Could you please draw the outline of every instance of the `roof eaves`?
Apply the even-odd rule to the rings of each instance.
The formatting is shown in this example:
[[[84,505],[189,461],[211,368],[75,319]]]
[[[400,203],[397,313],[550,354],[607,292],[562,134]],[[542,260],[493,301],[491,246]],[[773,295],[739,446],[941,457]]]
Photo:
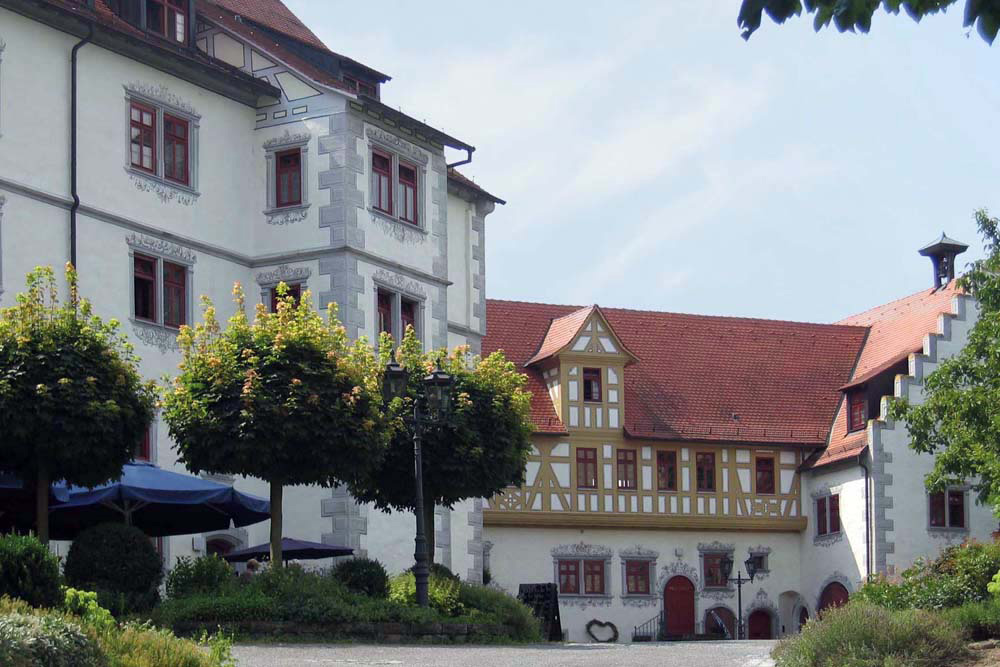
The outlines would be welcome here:
[[[371,97],[359,94],[357,102],[351,102],[351,106],[358,111],[393,122],[398,126],[407,128],[412,131],[415,137],[427,141],[433,145],[437,144],[442,148],[446,146],[471,152],[476,151],[475,147],[409,116]]]

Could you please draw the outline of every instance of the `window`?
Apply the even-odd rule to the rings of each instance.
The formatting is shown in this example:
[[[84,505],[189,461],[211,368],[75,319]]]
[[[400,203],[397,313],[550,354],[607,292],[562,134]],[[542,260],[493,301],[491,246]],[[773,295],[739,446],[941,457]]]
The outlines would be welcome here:
[[[275,187],[276,197],[276,207],[296,206],[302,204],[302,191],[301,152],[298,148],[276,153],[276,183]]]
[[[672,451],[657,451],[657,487],[659,491],[676,491],[676,478],[677,474],[676,459],[676,452]]]
[[[163,323],[167,326],[177,328],[186,323],[186,277],[187,269],[183,266],[163,261],[164,289],[164,310]]]
[[[377,317],[377,334],[389,333],[396,342],[401,341],[408,326],[413,327],[415,334],[419,339],[421,334],[420,321],[421,306],[419,301],[404,296],[391,290],[381,287],[376,287],[377,301],[376,305]]]
[[[181,43],[186,43],[187,19],[186,4],[188,0],[146,0],[146,20],[147,30],[158,34],[170,40]]]
[[[650,586],[650,562],[645,560],[625,560],[626,590],[626,594],[633,595],[649,595],[651,591]]]
[[[827,497],[820,498],[816,500],[817,536],[839,533],[841,529],[839,511],[839,494],[834,494]]]
[[[697,491],[711,492],[715,490],[715,453],[696,453],[696,465]]]
[[[287,290],[286,297],[291,296],[296,304],[300,302],[301,298],[301,284],[296,283],[294,284],[287,284]],[[277,312],[279,303],[281,299],[278,293],[277,286],[270,288],[270,302],[271,312]]]
[[[392,208],[391,185],[392,178],[391,157],[378,152],[372,152],[372,206],[377,210],[389,215],[393,214]]]
[[[378,326],[378,334],[387,333],[392,335],[393,331],[392,326],[392,294],[382,289],[377,289],[377,296]]]
[[[155,259],[135,254],[133,262],[134,266],[134,282],[133,293],[135,318],[152,322],[156,322],[156,267],[157,263]]]
[[[707,553],[702,555],[703,565],[703,576],[706,588],[720,588],[728,586],[728,582],[724,580],[722,569],[722,560],[725,554],[719,553]]]
[[[150,107],[133,101],[130,108],[130,160],[133,167],[156,174],[156,111]]]
[[[605,562],[602,560],[584,560],[584,593],[588,595],[603,595],[605,588],[604,584],[605,568]]]
[[[750,555],[749,559],[753,562],[757,572],[769,572],[768,567],[767,554],[755,553]]]
[[[864,390],[858,390],[850,393],[848,397],[849,409],[849,431],[857,431],[865,428],[866,416],[866,399]]]
[[[579,594],[579,567],[580,561],[576,560],[558,560],[559,590],[560,594]]]
[[[617,452],[617,484],[619,490],[635,490],[637,487],[636,472],[636,451],[632,449],[619,449]]]
[[[188,122],[169,115],[164,114],[164,176],[168,179],[185,185],[189,183],[188,168]]]
[[[150,431],[148,428],[144,433],[143,438],[133,451],[133,461],[151,461],[152,450],[151,445],[151,436]]]
[[[761,494],[775,494],[775,463],[774,458],[768,457],[758,457],[756,460],[756,493]]]
[[[417,216],[416,197],[417,199],[417,173],[415,168],[400,162],[398,169],[398,195],[399,217],[403,221],[416,225],[418,221]]]
[[[577,448],[577,484],[578,488],[597,488],[597,448]]]
[[[402,334],[405,335],[407,328],[412,327],[416,332],[417,314],[417,302],[403,298],[400,299]]]
[[[957,490],[950,490],[946,492],[931,493],[929,497],[930,509],[930,526],[938,528],[965,528],[965,492]]]
[[[348,75],[344,75],[344,80],[353,92],[378,99],[377,90],[375,85]]]
[[[591,402],[602,402],[601,377],[601,369],[595,368],[583,368],[583,387],[584,401]]]

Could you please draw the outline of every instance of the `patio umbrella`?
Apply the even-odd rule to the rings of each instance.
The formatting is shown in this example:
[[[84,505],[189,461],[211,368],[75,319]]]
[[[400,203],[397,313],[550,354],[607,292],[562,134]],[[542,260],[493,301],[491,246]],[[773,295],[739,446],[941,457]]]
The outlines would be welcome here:
[[[291,560],[311,560],[352,555],[354,549],[345,547],[305,541],[288,538],[282,538],[282,552],[283,558]],[[270,543],[233,551],[223,557],[230,562],[246,562],[252,559],[270,559]]]
[[[69,487],[69,500],[50,508],[50,533],[53,539],[72,539],[84,529],[104,522],[124,522],[137,527],[150,537],[190,534],[229,529],[231,524],[245,526],[270,519],[270,504],[268,500],[237,491],[230,486],[190,475],[168,471],[146,463],[125,464],[121,480],[93,488]]]
[[[32,530],[35,525],[35,492],[30,486],[26,487],[22,480],[12,474],[0,473],[0,534],[12,531],[19,532],[26,532]],[[52,485],[49,491],[49,507],[60,504],[69,500],[68,489],[64,486]]]

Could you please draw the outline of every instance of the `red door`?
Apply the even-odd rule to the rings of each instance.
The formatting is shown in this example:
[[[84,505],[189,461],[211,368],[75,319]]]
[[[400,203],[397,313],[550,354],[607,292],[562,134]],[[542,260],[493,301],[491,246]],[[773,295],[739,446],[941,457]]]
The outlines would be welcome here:
[[[830,607],[838,607],[847,603],[849,594],[845,587],[841,583],[833,582],[828,585],[823,591],[821,595],[818,613]]]
[[[772,639],[771,616],[765,611],[761,610],[756,610],[750,614],[747,625],[748,631],[748,638],[752,640],[757,639]]]
[[[664,590],[664,600],[666,615],[666,636],[694,636],[695,618],[695,605],[694,584],[684,576],[675,576],[668,581]]]

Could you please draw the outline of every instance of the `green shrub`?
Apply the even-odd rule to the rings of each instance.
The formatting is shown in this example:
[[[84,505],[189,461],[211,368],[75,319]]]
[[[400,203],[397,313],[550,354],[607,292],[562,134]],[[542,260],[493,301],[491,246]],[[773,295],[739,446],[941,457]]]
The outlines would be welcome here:
[[[389,577],[383,565],[376,560],[365,558],[354,558],[340,562],[331,570],[331,576],[342,583],[351,592],[365,595],[372,598],[387,598],[389,593]]]
[[[64,574],[68,584],[76,588],[96,591],[101,606],[110,610],[117,616],[151,609],[159,599],[157,589],[163,577],[162,560],[148,537],[135,527],[114,523],[106,523],[83,531],[72,544],[66,559]]]
[[[455,581],[461,581],[460,577],[452,572],[448,567],[440,563],[434,562],[429,565],[429,575],[432,577],[451,579]],[[415,565],[406,570],[409,572],[415,572]]]
[[[493,616],[496,623],[509,627],[513,634],[512,638],[523,641],[541,641],[541,628],[539,620],[535,617],[531,609],[516,598],[503,591],[476,584],[462,583],[459,590],[459,602],[467,609],[473,610]]]
[[[317,597],[342,599],[349,594],[347,589],[340,581],[319,572],[307,570],[297,564],[287,564],[280,568],[266,567],[247,581],[245,586],[268,597],[281,601],[290,600],[303,600]]]
[[[807,623],[800,634],[783,640],[776,646],[772,654],[778,667],[893,667],[915,665],[922,667],[944,667],[958,664],[967,654],[964,639],[951,623],[940,614],[914,609],[895,611],[864,602],[853,601],[843,607],[826,610],[820,620]]]
[[[0,535],[0,597],[5,595],[23,600],[34,607],[55,607],[62,603],[58,560],[44,545],[32,536]]]
[[[942,615],[965,635],[969,640],[980,640],[1000,637],[1000,600],[990,599],[985,601],[968,603],[959,607],[943,610]]]
[[[29,667],[102,667],[108,664],[97,645],[80,627],[55,614],[36,615],[16,612],[0,615],[0,665],[23,665]]]
[[[233,585],[235,578],[233,568],[224,560],[214,553],[194,559],[183,557],[178,558],[172,570],[166,576],[166,590],[168,598],[183,597],[198,594],[217,594],[222,592],[225,587]]]
[[[68,613],[81,618],[83,622],[93,627],[100,632],[112,630],[116,625],[113,615],[106,609],[99,606],[97,593],[82,591],[71,588],[65,589],[64,610]]]
[[[460,582],[456,579],[432,575],[429,580],[428,595],[430,606],[443,614],[450,616],[459,615],[463,610],[459,597]],[[390,588],[389,599],[398,604],[409,605],[416,605],[416,584],[415,577],[412,571],[407,571],[392,578],[390,582]]]

